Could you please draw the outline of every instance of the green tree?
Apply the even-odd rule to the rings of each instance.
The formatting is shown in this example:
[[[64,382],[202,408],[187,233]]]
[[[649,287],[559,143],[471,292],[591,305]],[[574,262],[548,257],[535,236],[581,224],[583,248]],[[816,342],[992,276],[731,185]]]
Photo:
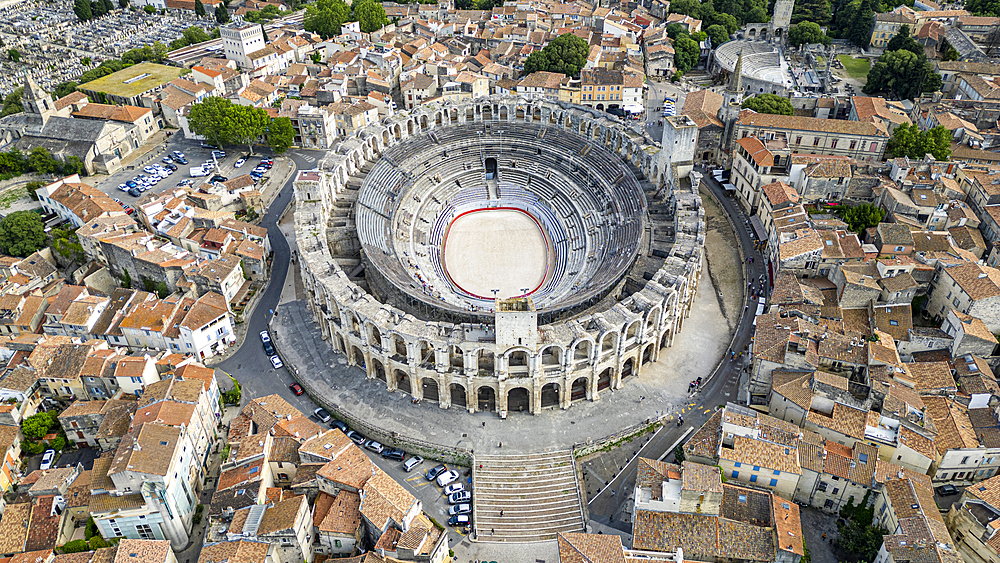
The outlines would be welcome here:
[[[73,13],[82,21],[86,21],[94,17],[94,11],[90,6],[90,0],[73,0]]]
[[[839,536],[833,544],[846,555],[849,561],[856,562],[867,562],[875,560],[883,542],[883,536],[889,533],[883,528],[869,524],[863,524],[856,520],[851,519],[845,523],[837,522]]]
[[[688,35],[687,28],[679,23],[671,23],[665,27],[665,31],[668,36],[672,40],[676,40],[678,36],[684,35]]]
[[[350,14],[350,7],[341,0],[318,0],[306,6],[306,11],[304,15],[303,24],[305,30],[319,34],[322,39],[328,39],[340,34],[342,24],[349,20]]]
[[[870,32],[874,16],[874,4],[873,0],[861,0],[856,16],[850,24],[848,40],[850,40],[861,49],[867,49],[870,42]]]
[[[85,57],[81,58],[81,64],[84,66],[90,66],[92,63],[92,59],[89,57]]]
[[[102,6],[102,8],[105,14],[109,13],[114,11],[114,4],[109,0],[99,0]]]
[[[103,538],[100,534],[93,536],[89,541],[91,551],[103,548],[110,546]]]
[[[808,21],[793,26],[788,32],[788,40],[792,45],[797,47],[803,44],[813,44],[820,43],[828,46],[831,42],[830,38],[825,35],[818,24]]]
[[[868,228],[877,226],[881,221],[885,214],[883,210],[871,204],[866,203],[849,208],[844,215],[844,220],[853,232],[861,234]]]
[[[7,53],[9,60],[13,62],[20,62],[21,56],[20,52],[15,49],[10,49]]]
[[[295,135],[295,130],[289,117],[279,117],[272,120],[268,126],[267,135],[268,144],[273,151],[277,154],[282,154],[288,150],[293,144]]]
[[[736,18],[732,15],[727,13],[719,13],[717,12],[706,16],[709,25],[721,25],[726,28],[727,36],[736,32],[740,27],[740,25]]]
[[[55,99],[58,99],[75,92],[78,85],[78,83],[74,81],[68,81],[60,84],[56,86],[53,92]]]
[[[352,5],[355,17],[360,24],[361,31],[364,33],[371,33],[380,29],[389,23],[384,9],[380,3],[373,0],[363,0]]]
[[[223,4],[217,5],[215,9],[215,15],[216,21],[220,24],[227,24],[230,20],[230,16],[228,12],[228,9],[224,3]]]
[[[0,252],[13,256],[25,257],[46,246],[47,237],[40,216],[36,213],[29,211],[20,211],[9,214],[0,221]]]
[[[195,0],[195,12],[198,17],[202,17],[206,16],[206,11],[203,4],[200,0]]]
[[[684,74],[697,65],[700,55],[700,48],[697,42],[686,35],[682,35],[674,42],[675,56],[675,66],[680,73]]]
[[[107,14],[104,4],[99,0],[94,0],[90,2],[92,14],[94,18],[100,17]]]
[[[886,92],[900,99],[911,99],[919,96],[920,92],[932,92],[941,88],[941,78],[935,71],[933,66],[922,53],[918,55],[908,50],[901,49],[883,53],[869,71],[863,92],[867,94]]]
[[[887,45],[884,51],[894,51],[902,49],[908,50],[918,56],[924,54],[923,47],[912,38],[910,34],[910,29],[907,24],[903,24],[900,28],[896,35],[894,35]]]
[[[589,44],[581,38],[571,33],[566,33],[553,40],[540,51],[535,51],[526,59],[524,72],[526,75],[538,71],[545,71],[564,74],[568,76],[576,75],[586,63],[589,52]]]
[[[712,24],[705,30],[711,40],[712,47],[717,47],[728,41],[730,37],[725,27],[719,24]]]
[[[129,7],[129,0],[118,0],[118,2],[119,8],[123,10]]]
[[[965,9],[977,16],[985,16],[1000,17],[1000,1],[996,0],[967,0],[964,4]]]
[[[23,94],[23,87],[18,87],[4,98],[3,103],[3,109],[0,113],[0,117],[14,114],[23,111],[23,107],[21,101]]]
[[[314,64],[321,64],[322,62],[322,53],[319,51],[315,51],[310,54],[310,58]]]
[[[90,551],[90,547],[85,539],[81,539],[69,541],[59,549],[66,554]]]
[[[951,155],[951,149],[952,135],[951,131],[942,126],[938,126],[926,131],[920,131],[918,125],[902,124],[893,131],[892,137],[887,145],[887,153],[893,157],[907,157],[917,159],[923,158],[927,154],[932,154],[936,160],[947,161]]]
[[[11,177],[19,175],[24,171],[26,163],[21,151],[15,148],[8,152],[0,153],[0,174],[9,175]]]
[[[69,155],[65,160],[61,168],[61,173],[64,175],[71,175],[75,174],[86,175],[86,169],[81,159],[75,155]]]
[[[215,145],[220,146],[233,142],[231,138],[227,136],[226,127],[226,118],[233,103],[227,99],[213,96],[193,105],[188,116],[189,126],[193,132],[205,138]]]
[[[796,0],[794,7],[791,22],[793,25],[808,21],[813,22],[821,26],[827,26],[831,20],[831,5],[830,0]]]
[[[24,439],[26,440],[22,440],[21,445],[22,453],[27,453],[30,455],[34,455],[41,454],[47,447],[43,444],[38,442],[34,442]]]
[[[156,13],[156,9],[154,6],[150,5],[146,5],[143,7],[143,11],[148,14],[152,15]]]
[[[252,155],[254,142],[266,133],[269,119],[267,112],[261,108],[232,104],[228,110],[225,121],[226,135],[234,142],[248,144],[248,150]]]
[[[30,440],[39,440],[48,434],[52,432],[53,428],[58,428],[57,412],[49,411],[34,414],[22,420],[21,427],[23,435]]]
[[[789,99],[784,97],[772,94],[758,94],[745,100],[741,108],[750,109],[758,113],[772,114],[777,115],[794,115],[794,110]]]
[[[32,170],[41,174],[50,174],[56,171],[59,165],[58,161],[55,160],[47,149],[43,147],[35,147],[29,152],[28,159],[28,167]]]

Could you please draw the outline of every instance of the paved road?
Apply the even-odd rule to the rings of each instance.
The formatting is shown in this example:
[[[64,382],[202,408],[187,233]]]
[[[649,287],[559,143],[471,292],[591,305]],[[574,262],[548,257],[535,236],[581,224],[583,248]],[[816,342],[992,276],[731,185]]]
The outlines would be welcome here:
[[[691,428],[697,429],[710,417],[710,411],[706,412],[703,407],[721,405],[734,400],[741,370],[746,358],[734,361],[723,360],[701,391],[693,397],[683,412],[690,413],[682,425],[667,423],[640,451],[639,456],[647,458],[673,460],[669,450]],[[635,486],[636,460],[632,459],[610,483],[589,501],[590,516],[592,520],[627,532],[631,532],[631,524],[622,522],[619,518],[623,504],[628,498]],[[744,259],[744,270],[746,278],[756,280],[765,273],[760,253],[753,250],[754,238],[747,223],[747,218],[736,201],[725,196],[722,188],[705,170],[701,169],[709,188],[721,203],[724,210],[732,219]],[[741,319],[734,336],[734,347],[738,354],[748,342],[753,332],[753,315],[745,314]],[[745,312],[750,312],[751,304],[750,291],[744,294]],[[752,290],[760,291],[760,283],[754,283]],[[750,256],[754,257],[753,264],[745,262]]]

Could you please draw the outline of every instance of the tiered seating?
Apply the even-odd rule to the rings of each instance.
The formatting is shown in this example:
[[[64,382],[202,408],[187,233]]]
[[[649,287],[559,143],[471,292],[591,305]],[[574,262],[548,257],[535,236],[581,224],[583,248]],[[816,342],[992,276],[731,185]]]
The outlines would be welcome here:
[[[474,519],[478,541],[514,541],[523,542],[553,539],[558,532],[582,532],[585,528],[581,499],[572,452],[563,452],[521,455],[476,455],[473,466],[474,476]]]

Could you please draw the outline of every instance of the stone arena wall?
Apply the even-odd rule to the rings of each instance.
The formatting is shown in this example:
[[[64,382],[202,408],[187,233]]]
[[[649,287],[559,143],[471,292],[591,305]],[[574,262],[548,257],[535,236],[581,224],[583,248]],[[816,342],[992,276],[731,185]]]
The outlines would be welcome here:
[[[384,149],[409,137],[443,126],[486,121],[531,122],[566,128],[611,151],[637,167],[658,187],[664,180],[661,150],[603,112],[551,101],[500,96],[460,102],[441,102],[424,105],[371,125],[341,143],[311,171],[300,171],[295,184],[295,225],[301,275],[314,316],[330,345],[366,372],[368,378],[384,381],[388,391],[405,391],[418,400],[436,400],[442,408],[461,406],[471,412],[486,409],[507,413],[509,393],[527,394],[529,411],[536,414],[544,408],[569,408],[575,401],[598,400],[603,392],[621,387],[628,377],[641,377],[644,365],[657,359],[662,349],[670,346],[689,313],[702,271],[705,234],[704,210],[696,185],[671,186],[675,207],[675,241],[666,260],[641,289],[616,302],[605,301],[572,319],[539,326],[538,350],[497,349],[491,325],[427,321],[382,303],[349,278],[332,256],[326,236],[327,223],[351,176],[357,178],[366,162],[375,162]]]

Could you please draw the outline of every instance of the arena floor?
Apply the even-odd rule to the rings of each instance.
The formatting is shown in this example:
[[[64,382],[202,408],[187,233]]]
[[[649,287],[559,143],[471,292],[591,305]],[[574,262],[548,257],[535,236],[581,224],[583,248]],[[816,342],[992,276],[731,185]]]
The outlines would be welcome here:
[[[493,299],[493,289],[500,289],[498,297],[505,298],[521,295],[537,291],[545,280],[550,259],[546,237],[533,217],[518,209],[488,209],[468,212],[457,217],[450,226],[445,237],[443,262],[445,271],[452,283],[464,292],[481,298]]]

